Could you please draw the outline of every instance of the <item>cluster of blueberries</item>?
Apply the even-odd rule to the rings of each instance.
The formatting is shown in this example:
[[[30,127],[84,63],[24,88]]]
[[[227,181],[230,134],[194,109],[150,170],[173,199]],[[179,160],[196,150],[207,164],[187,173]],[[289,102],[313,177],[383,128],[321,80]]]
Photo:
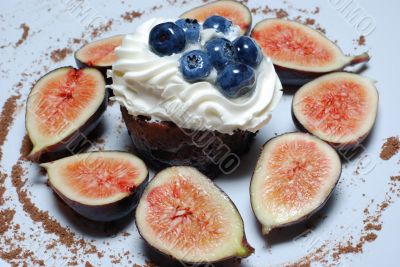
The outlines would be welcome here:
[[[180,59],[180,69],[185,80],[192,82],[196,82],[204,80],[209,76],[213,68],[217,69],[218,77],[217,75],[216,85],[224,96],[231,98],[236,98],[249,92],[254,87],[256,80],[255,68],[261,63],[263,56],[260,48],[253,39],[247,36],[240,36],[232,42],[224,38],[215,38],[206,42],[202,50],[195,50],[189,51],[183,54]],[[174,23],[170,22],[162,23],[155,26],[151,31],[149,37],[149,45],[152,51],[160,56],[167,56],[182,52],[185,48],[187,43],[195,43],[200,42],[200,33],[201,29],[213,29],[224,34],[228,34],[232,26],[232,22],[220,16],[211,16],[205,20],[202,26],[194,19],[180,19]]]

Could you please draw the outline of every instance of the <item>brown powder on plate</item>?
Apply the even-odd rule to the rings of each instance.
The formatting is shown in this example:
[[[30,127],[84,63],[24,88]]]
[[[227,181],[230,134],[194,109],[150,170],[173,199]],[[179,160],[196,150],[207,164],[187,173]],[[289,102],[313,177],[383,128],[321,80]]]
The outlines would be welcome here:
[[[113,24],[113,20],[111,19],[104,24],[93,28],[90,34],[92,38],[95,38],[102,34],[102,33],[107,32],[111,30]]]
[[[31,151],[33,147],[33,146],[30,139],[28,135],[26,134],[23,139],[22,142],[20,150],[20,159],[26,160],[27,157]]]
[[[29,26],[24,23],[23,22],[20,26],[20,27],[23,31],[22,35],[19,40],[15,43],[15,47],[17,47],[21,45],[27,38],[29,34],[29,30],[30,30]]]
[[[86,261],[85,266],[86,267],[94,267],[90,262]]]
[[[6,232],[7,232],[10,227],[11,224],[15,214],[15,210],[8,209],[0,211],[0,235],[2,235]]]
[[[394,181],[400,182],[400,176],[391,176],[391,180]]]
[[[143,14],[142,12],[134,11],[130,11],[132,12],[127,12],[121,15],[121,18],[124,18],[122,19],[128,22],[131,22],[136,19],[141,17]]]
[[[285,18],[289,16],[288,12],[282,9],[279,9],[275,11],[276,17],[280,19]]]
[[[366,40],[365,36],[361,35],[357,41],[358,45],[361,46],[365,46],[366,44]]]
[[[52,51],[50,55],[50,59],[51,58],[53,62],[59,62],[65,59],[66,57],[67,56],[73,52],[73,50],[69,48],[65,48],[61,49],[57,49]]]
[[[1,127],[0,132],[0,161],[1,161],[3,153],[2,151],[2,147],[4,144],[7,138],[9,131],[14,119],[14,117],[18,107],[17,102],[20,98],[20,95],[13,95],[7,99],[2,109],[2,111],[0,117],[0,123]]]
[[[400,141],[398,137],[389,137],[383,145],[382,148],[380,155],[380,158],[384,160],[388,160],[398,153],[400,149]]]
[[[7,179],[7,175],[6,173],[0,172],[0,206],[1,206],[5,203],[4,194],[6,190],[6,188],[4,184],[5,182],[6,177]]]
[[[305,22],[306,25],[314,25],[315,23],[315,19],[307,18]]]
[[[19,161],[12,168],[11,176],[13,185],[16,189],[20,203],[23,205],[23,209],[30,217],[34,222],[41,222],[46,233],[52,233],[58,236],[60,242],[70,248],[74,245],[75,241],[75,234],[64,228],[55,220],[49,216],[48,212],[42,211],[35,206],[32,202],[27,193],[23,188],[26,182],[21,179],[25,172]]]

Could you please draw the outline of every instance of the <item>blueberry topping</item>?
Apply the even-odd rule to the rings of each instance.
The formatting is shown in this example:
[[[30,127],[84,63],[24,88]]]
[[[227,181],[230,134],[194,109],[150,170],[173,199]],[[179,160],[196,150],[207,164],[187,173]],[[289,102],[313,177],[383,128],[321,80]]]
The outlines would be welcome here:
[[[150,32],[149,39],[149,44],[153,52],[161,56],[165,56],[170,55],[181,52],[185,48],[186,42],[185,34],[184,30],[175,24],[171,22],[168,22],[159,24],[152,28]]]
[[[233,44],[237,51],[238,61],[244,64],[246,64],[255,68],[256,67],[261,63],[263,56],[262,52],[260,48],[256,42],[251,38],[247,36],[241,36],[234,41]]]
[[[187,81],[192,82],[199,81],[204,79],[211,73],[212,67],[209,57],[205,52],[198,50],[194,50],[184,53],[180,59],[180,70],[183,76]]]
[[[251,67],[245,64],[239,63],[234,63],[226,66],[223,71],[219,73],[217,79],[216,84],[222,94],[230,98],[236,98],[245,94],[251,91],[254,87],[256,80],[255,70]]]
[[[223,38],[216,38],[209,41],[205,44],[205,48],[210,58],[212,65],[218,70],[222,70],[228,63],[233,62],[237,59],[237,52],[235,48],[232,43],[228,40]]]
[[[206,29],[214,29],[218,32],[221,32],[225,34],[228,33],[229,30],[232,25],[232,22],[221,16],[214,15],[206,19],[203,24],[203,28]]]
[[[174,23],[183,29],[186,35],[186,38],[187,42],[191,43],[195,43],[199,41],[200,39],[200,25],[196,19],[190,19],[188,18],[184,19],[180,19]]]

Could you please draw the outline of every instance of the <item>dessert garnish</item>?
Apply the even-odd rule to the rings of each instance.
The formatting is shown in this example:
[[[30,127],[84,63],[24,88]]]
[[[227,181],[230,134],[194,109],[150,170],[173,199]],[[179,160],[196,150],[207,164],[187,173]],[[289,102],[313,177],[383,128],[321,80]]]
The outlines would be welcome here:
[[[218,71],[223,70],[225,66],[236,61],[237,59],[237,53],[236,49],[230,41],[224,38],[214,38],[216,39],[212,39],[205,44],[205,49],[207,52],[210,58],[212,64]]]
[[[141,159],[132,154],[124,152],[91,152],[79,154],[40,165],[46,168],[49,179],[49,183],[52,188],[62,200],[74,210],[81,215],[92,220],[99,221],[113,221],[121,218],[132,212],[136,206],[140,195],[146,183],[148,176],[148,171],[146,166]]]
[[[196,19],[183,18],[185,19],[180,19],[175,22],[175,24],[182,28],[184,30],[186,37],[186,41],[189,43],[196,43],[200,41],[200,30],[201,26],[197,21]]]
[[[153,52],[161,56],[167,56],[178,53],[183,51],[186,45],[186,35],[184,30],[180,27],[174,23],[170,22],[166,22],[155,26],[150,32],[149,37],[149,45]]]
[[[107,80],[107,83],[111,83],[111,79],[107,79],[106,75],[107,70],[111,68],[116,59],[115,48],[121,45],[124,35],[119,35],[99,40],[86,44],[76,51],[74,55],[76,63],[79,68],[92,67],[98,69],[103,75]]]
[[[300,23],[279,19],[266,19],[256,24],[250,36],[255,39],[262,48],[264,53],[270,57],[276,68],[278,74],[283,84],[292,85],[302,85],[324,74],[337,71],[341,71],[348,66],[369,61],[370,58],[367,52],[357,56],[345,56],[338,46],[323,35],[317,31]]]
[[[208,54],[203,51],[199,50],[194,50],[187,52],[181,56],[180,61],[180,70],[186,81],[193,82],[204,80],[208,77],[213,67],[209,58]]]
[[[261,62],[263,58],[263,55],[258,44],[251,38],[247,36],[242,36],[234,40],[233,44],[236,49],[237,53],[237,61],[250,66],[254,68],[258,67]]]
[[[226,34],[229,32],[233,22],[221,16],[215,15],[213,16],[211,16],[204,21],[203,26],[204,29],[213,29],[219,32]]]
[[[29,95],[26,107],[26,130],[33,145],[33,149],[28,157],[32,160],[41,162],[55,159],[70,152],[75,148],[79,148],[78,144],[95,128],[100,121],[102,115],[106,109],[108,100],[108,96],[105,86],[105,80],[102,74],[97,69],[91,68],[75,69],[71,67],[63,67],[52,71],[41,78],[34,86]]]
[[[136,210],[136,224],[140,234],[148,244],[157,250],[178,260],[189,263],[210,263],[234,257],[244,258],[255,252],[246,240],[243,221],[237,209],[227,195],[205,176],[193,167],[170,167],[158,173],[150,182],[144,191]]]
[[[251,181],[250,189],[251,203],[254,212],[258,220],[262,226],[262,233],[267,234],[273,229],[291,225],[302,221],[308,218],[324,205],[338,182],[341,172],[341,162],[338,154],[331,146],[317,138],[305,133],[289,133],[274,138],[268,141],[263,148]]]
[[[305,85],[296,92],[293,98],[292,107],[292,111],[294,122],[301,130],[305,130],[336,147],[338,149],[348,149],[357,145],[365,139],[373,128],[377,116],[378,106],[378,92],[373,82],[369,79],[356,74],[341,72],[325,75]]]
[[[256,76],[255,72],[253,68],[245,64],[241,63],[233,63],[227,65],[218,75],[216,83],[221,93],[227,97],[232,98],[236,98],[246,94],[253,89],[256,81]]]

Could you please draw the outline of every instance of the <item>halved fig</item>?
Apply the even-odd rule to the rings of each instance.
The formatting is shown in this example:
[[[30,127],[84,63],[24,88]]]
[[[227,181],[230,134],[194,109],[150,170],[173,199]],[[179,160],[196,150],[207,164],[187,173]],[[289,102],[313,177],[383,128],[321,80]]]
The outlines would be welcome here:
[[[252,16],[250,11],[248,7],[239,2],[231,0],[222,0],[209,3],[195,8],[188,11],[184,13],[179,17],[183,18],[187,18],[196,19],[200,22],[204,22],[207,18],[213,15],[218,15],[226,18],[230,20],[241,28],[241,32],[243,35],[248,33],[251,27],[252,23]]]
[[[289,133],[273,138],[264,145],[250,184],[251,205],[258,220],[262,226],[262,233],[267,234],[273,229],[291,225],[304,220],[309,217],[325,204],[338,181],[341,173],[341,162],[339,157],[335,150],[328,144],[317,138],[305,133]]]
[[[88,152],[90,153],[79,154],[52,162],[41,164],[47,171],[51,187],[61,199],[75,211],[86,218],[97,221],[111,221],[119,219],[129,214],[136,206],[148,177],[148,171],[146,166],[141,159],[131,154],[123,152]]]
[[[99,40],[89,43],[83,46],[78,50],[74,54],[76,62],[79,68],[90,67],[96,68],[103,74],[105,79],[107,79],[107,83],[111,83],[111,80],[107,78],[107,70],[112,68],[112,64],[116,61],[115,49],[122,44],[123,34]]]
[[[348,149],[358,144],[364,140],[373,128],[377,115],[379,96],[376,88],[370,79],[354,74],[341,72],[325,75],[305,85],[298,90],[294,96],[292,104],[292,116],[295,123],[299,129],[304,130],[328,142],[333,146],[339,149]]]
[[[106,109],[108,100],[108,96],[105,87],[105,81],[101,73],[97,70],[93,68],[87,68],[78,70],[71,67],[63,67],[52,71],[45,75],[35,84],[28,97],[26,111],[26,130],[33,145],[33,149],[28,157],[32,160],[41,162],[46,161],[53,160],[63,155],[67,152],[72,152],[86,137],[86,135],[94,129],[100,121],[102,115]]]
[[[227,195],[208,178],[192,167],[170,167],[157,174],[146,187],[136,210],[136,222],[140,235],[155,249],[180,261],[191,263],[210,263],[234,257],[244,258],[250,255],[254,250],[247,242],[245,237],[243,221],[238,211]]]
[[[348,66],[369,61],[370,56],[366,53],[356,56],[345,56],[338,46],[317,31],[307,26],[297,22],[280,19],[267,19],[258,23],[252,31],[251,36],[256,40],[263,50],[264,54],[270,57],[283,84],[290,85],[302,85],[324,74],[342,70]]]

